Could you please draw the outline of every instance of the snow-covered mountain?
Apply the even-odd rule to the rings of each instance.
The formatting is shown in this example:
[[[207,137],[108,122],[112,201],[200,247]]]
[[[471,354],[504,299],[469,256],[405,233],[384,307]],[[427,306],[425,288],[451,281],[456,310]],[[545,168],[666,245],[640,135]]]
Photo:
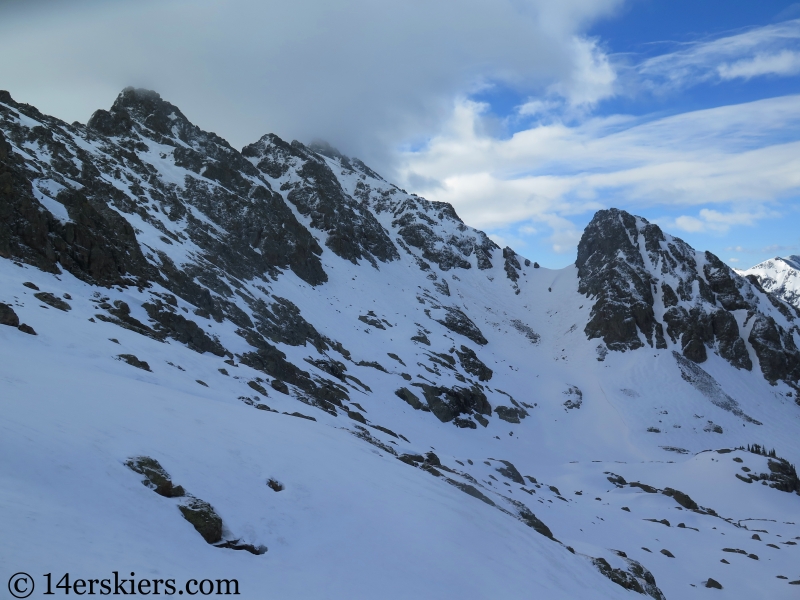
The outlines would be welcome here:
[[[765,261],[746,270],[738,271],[743,277],[754,276],[763,289],[788,303],[800,308],[800,256],[792,255],[785,258],[779,257]]]
[[[109,111],[99,110],[86,125],[64,123],[0,93],[0,348],[0,495],[3,575],[30,572],[40,594],[47,587],[42,572],[101,581],[117,572],[137,581],[173,580],[175,590],[191,579],[236,579],[245,598],[628,598],[637,593],[653,597],[795,598],[800,582],[800,481],[792,464],[800,461],[800,310],[738,274],[709,252],[699,252],[639,217],[614,209],[599,211],[582,235],[575,266],[553,271],[498,245],[461,221],[451,206],[407,194],[358,161],[322,144],[309,146],[268,135],[241,150],[190,123],[179,109],[150,91],[125,89]]]

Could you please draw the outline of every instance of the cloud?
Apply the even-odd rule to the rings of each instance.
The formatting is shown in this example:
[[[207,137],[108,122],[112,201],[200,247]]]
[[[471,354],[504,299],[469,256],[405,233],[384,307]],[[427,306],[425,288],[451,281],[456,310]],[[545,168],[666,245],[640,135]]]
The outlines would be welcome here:
[[[781,217],[780,213],[762,206],[757,206],[755,210],[733,210],[725,213],[716,210],[704,208],[700,210],[697,217],[683,215],[674,219],[674,228],[693,233],[708,232],[725,233],[735,226],[752,226],[762,219]]]
[[[763,247],[760,251],[762,253],[776,253],[789,252],[799,249],[800,245],[796,244],[792,245],[787,245],[774,244]]]
[[[721,79],[726,80],[739,78],[746,79],[763,75],[771,75],[788,76],[800,73],[800,52],[785,50],[774,54],[758,54],[752,58],[739,60],[731,64],[722,64],[717,69]]]
[[[765,254],[775,254],[792,252],[800,248],[800,244],[793,244],[789,245],[779,244],[772,244],[758,248],[749,248],[738,246],[726,248],[726,250],[739,253],[764,255]]]
[[[582,235],[582,230],[578,229],[575,224],[564,220],[565,222],[556,224],[551,222],[551,226],[553,226],[553,232],[548,239],[551,242],[553,251],[558,254],[573,254],[578,243]]]
[[[559,96],[565,99],[570,108],[591,108],[600,101],[614,95],[614,87],[617,77],[616,73],[609,60],[608,56],[601,48],[596,40],[586,39],[577,37],[572,39],[573,70],[562,80],[548,87],[549,96]],[[521,114],[531,110],[531,102],[520,109]]]
[[[800,133],[800,96],[788,96],[664,117],[592,116],[572,126],[558,120],[535,124],[505,140],[485,135],[479,125],[486,106],[466,101],[458,102],[448,123],[425,147],[404,154],[401,175],[440,182],[437,188],[413,188],[416,193],[453,204],[466,221],[480,228],[499,229],[518,223],[542,224],[552,232],[551,244],[554,252],[572,251],[579,236],[573,217],[607,206],[643,210],[678,212],[677,216],[663,219],[664,226],[694,233],[724,233],[735,227],[750,226],[779,215],[778,204],[800,190]]]
[[[800,19],[795,19],[709,40],[680,44],[677,50],[649,58],[628,68],[634,72],[628,74],[627,81],[637,86],[661,92],[678,89],[708,81],[715,82],[740,78],[745,79],[767,75],[788,76],[800,73]]]
[[[153,87],[203,127],[215,131],[239,147],[269,132],[306,141],[319,137],[384,169],[389,163],[388,155],[401,142],[430,135],[450,113],[453,99],[494,80],[528,93],[563,81],[563,93],[578,105],[598,98],[612,74],[595,43],[581,39],[581,32],[596,19],[613,13],[623,0],[463,0],[456,4],[439,0],[406,0],[399,2],[300,0],[137,0],[62,2],[18,2],[0,18],[0,52],[14,59],[0,62],[0,80],[13,96],[67,120],[86,120],[94,109],[108,106],[125,85]],[[584,79],[599,68],[595,81]]]

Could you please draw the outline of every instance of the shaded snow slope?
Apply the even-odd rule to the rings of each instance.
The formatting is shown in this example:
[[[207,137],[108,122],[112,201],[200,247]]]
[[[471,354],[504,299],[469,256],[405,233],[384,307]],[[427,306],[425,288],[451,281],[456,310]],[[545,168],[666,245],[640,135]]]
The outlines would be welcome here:
[[[0,509],[0,564],[34,573],[68,571],[92,578],[123,569],[154,577],[238,577],[243,597],[329,598],[541,598],[705,597],[709,577],[721,583],[724,598],[791,598],[797,593],[800,486],[791,465],[800,462],[796,310],[669,235],[622,211],[600,211],[584,236],[576,267],[546,270],[463,223],[450,206],[410,195],[330,147],[289,143],[269,134],[239,153],[213,134],[201,131],[155,93],[129,89],[85,126],[64,124],[0,94],[0,330]],[[156,461],[184,495],[150,490],[125,462],[140,456]],[[203,530],[182,516],[200,500],[214,509]],[[774,458],[746,450],[754,443],[776,451]],[[267,553],[212,547],[201,533],[211,541]]]

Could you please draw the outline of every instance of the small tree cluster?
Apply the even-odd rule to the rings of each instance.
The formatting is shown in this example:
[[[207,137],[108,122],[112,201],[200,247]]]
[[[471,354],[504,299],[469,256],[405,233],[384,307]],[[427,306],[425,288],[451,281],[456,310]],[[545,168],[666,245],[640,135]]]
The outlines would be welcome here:
[[[736,448],[740,450],[745,450],[752,453],[772,458],[777,458],[775,449],[767,451],[765,446],[758,444],[748,444],[746,448],[742,446]]]

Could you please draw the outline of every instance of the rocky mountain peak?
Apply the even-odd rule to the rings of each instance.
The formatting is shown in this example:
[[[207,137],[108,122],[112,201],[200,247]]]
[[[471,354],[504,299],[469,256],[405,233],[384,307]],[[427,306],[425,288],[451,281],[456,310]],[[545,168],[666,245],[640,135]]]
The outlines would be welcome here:
[[[173,120],[179,119],[184,123],[188,121],[179,109],[162,99],[158,93],[150,90],[128,87],[123,90],[116,99],[109,110],[101,109],[95,111],[87,124],[89,128],[110,136],[123,136],[133,134],[134,122],[147,127],[163,135],[172,136],[171,126]]]
[[[242,168],[239,154],[227,141],[213,133],[204,131],[192,123],[181,111],[178,107],[165,100],[156,91],[128,87],[121,92],[108,111],[101,109],[95,112],[86,124],[88,128],[110,137],[134,138],[136,142],[132,147],[138,150],[146,150],[148,139],[157,143],[176,147],[179,152],[187,150],[198,151],[214,161],[225,160],[238,162],[237,167]]]
[[[654,289],[653,278],[644,261],[642,250],[648,248],[654,252],[665,237],[659,228],[622,210],[608,209],[597,212],[585,230],[579,243],[576,264],[578,271],[580,292],[596,299],[590,322],[586,325],[586,332],[589,338],[602,337],[609,349],[624,350],[640,348],[646,343],[651,347],[666,348],[663,325],[657,322],[652,308],[654,303]]]
[[[797,382],[800,374],[800,359],[792,334],[800,313],[738,274],[710,252],[699,253],[678,238],[666,234],[657,226],[617,208],[598,211],[584,232],[579,244],[576,264],[579,278],[579,291],[594,300],[590,320],[584,329],[589,339],[601,338],[610,350],[625,351],[644,347],[667,348],[674,344],[685,357],[697,363],[707,361],[709,351],[716,353],[737,368],[751,370],[756,356],[766,378],[771,381],[783,380]]]
[[[152,90],[131,87],[127,87],[117,97],[111,108],[111,112],[126,112],[133,118],[142,123],[149,121],[153,129],[164,128],[161,133],[167,135],[171,132],[163,125],[170,125],[177,120],[188,124],[188,120],[183,114],[179,108],[163,99],[160,94]]]

